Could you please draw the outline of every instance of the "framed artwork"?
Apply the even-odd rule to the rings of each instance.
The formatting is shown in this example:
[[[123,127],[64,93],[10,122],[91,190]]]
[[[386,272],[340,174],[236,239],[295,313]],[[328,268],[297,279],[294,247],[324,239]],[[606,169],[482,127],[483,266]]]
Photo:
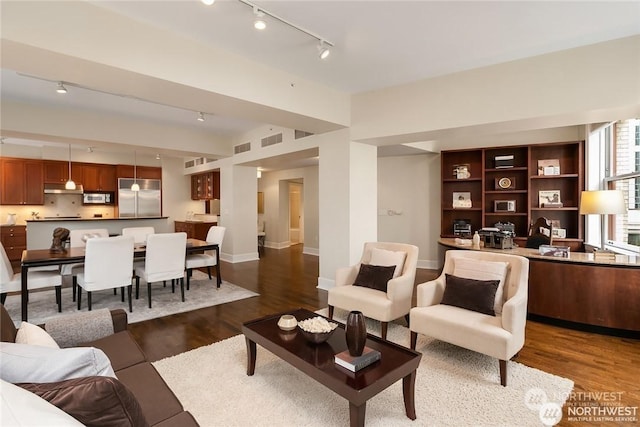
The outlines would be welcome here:
[[[550,207],[557,204],[561,206],[562,202],[561,201],[561,194],[560,190],[540,190],[539,193],[539,207]]]
[[[452,204],[453,208],[472,208],[471,192],[453,192],[453,197]]]
[[[560,175],[560,170],[559,159],[546,159],[542,160],[538,160],[538,175]]]
[[[457,179],[467,179],[471,177],[470,166],[470,164],[458,164],[453,166],[453,176]]]

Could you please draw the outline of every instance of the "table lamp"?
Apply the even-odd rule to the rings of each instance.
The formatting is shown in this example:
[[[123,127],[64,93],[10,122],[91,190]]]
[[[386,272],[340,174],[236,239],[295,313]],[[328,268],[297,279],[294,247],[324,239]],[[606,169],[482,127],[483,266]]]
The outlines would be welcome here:
[[[626,213],[626,206],[623,192],[619,190],[597,190],[595,191],[583,191],[581,195],[580,210],[580,214],[586,215],[591,214],[596,214],[601,215],[601,246],[600,250],[604,251],[606,242],[605,237],[606,215],[611,214],[621,214]]]

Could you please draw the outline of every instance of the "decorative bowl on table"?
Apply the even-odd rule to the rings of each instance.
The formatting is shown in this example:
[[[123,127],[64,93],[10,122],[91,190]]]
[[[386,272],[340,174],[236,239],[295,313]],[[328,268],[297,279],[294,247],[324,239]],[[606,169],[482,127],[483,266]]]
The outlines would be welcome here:
[[[304,320],[298,322],[298,327],[303,336],[310,342],[314,344],[319,344],[325,342],[335,331],[338,326],[337,323],[327,321],[324,317],[316,317]]]
[[[290,331],[295,330],[295,329],[297,325],[297,319],[292,315],[284,315],[279,318],[278,324],[279,328],[285,331]]]

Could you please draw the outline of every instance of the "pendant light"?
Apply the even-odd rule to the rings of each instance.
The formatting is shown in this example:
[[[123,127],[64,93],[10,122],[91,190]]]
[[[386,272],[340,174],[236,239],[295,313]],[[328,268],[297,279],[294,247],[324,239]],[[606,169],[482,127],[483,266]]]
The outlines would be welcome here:
[[[137,157],[135,149],[134,152],[134,182],[131,187],[131,191],[138,192],[140,189],[140,187],[138,183],[137,182]]]
[[[71,175],[71,146],[69,143],[69,152],[68,173],[68,180],[65,184],[65,189],[70,190],[74,190],[76,189],[76,185],[74,181],[72,180]]]

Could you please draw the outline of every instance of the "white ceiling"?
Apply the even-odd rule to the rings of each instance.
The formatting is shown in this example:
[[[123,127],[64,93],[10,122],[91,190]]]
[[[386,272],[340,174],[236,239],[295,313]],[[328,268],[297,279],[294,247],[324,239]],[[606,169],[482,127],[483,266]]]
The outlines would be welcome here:
[[[317,1],[309,0],[256,2],[259,6],[333,43],[332,55],[324,62],[317,58],[316,39],[267,17],[268,28],[261,32],[254,29],[252,8],[237,0],[218,0],[210,7],[197,0],[165,1],[141,1],[91,1],[96,5],[209,45],[234,52],[258,62],[348,93],[368,91],[436,76],[624,37],[640,33],[640,1],[391,1]],[[249,120],[209,115],[204,123],[195,120],[196,112],[70,87],[68,96],[59,96],[51,89],[54,83],[21,76],[9,70],[2,70],[1,93],[3,98],[56,106],[76,107],[188,127],[200,127],[222,136],[230,137],[262,125]]]

